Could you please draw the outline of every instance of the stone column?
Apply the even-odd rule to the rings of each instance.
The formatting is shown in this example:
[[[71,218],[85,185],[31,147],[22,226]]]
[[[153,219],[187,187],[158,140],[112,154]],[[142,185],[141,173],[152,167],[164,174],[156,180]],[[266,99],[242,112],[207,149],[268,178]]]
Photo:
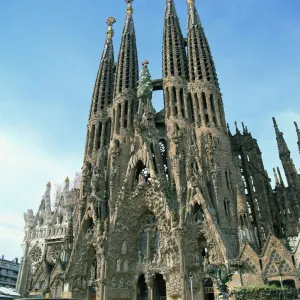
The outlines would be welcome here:
[[[154,280],[151,276],[150,278],[146,278],[146,282],[148,290],[148,300],[155,300],[154,287]]]
[[[182,287],[182,300],[186,300],[186,292],[185,275],[185,267],[184,258],[183,241],[183,233],[181,228],[179,228],[178,231],[178,239],[179,241],[178,246],[179,250],[180,266],[181,285]]]

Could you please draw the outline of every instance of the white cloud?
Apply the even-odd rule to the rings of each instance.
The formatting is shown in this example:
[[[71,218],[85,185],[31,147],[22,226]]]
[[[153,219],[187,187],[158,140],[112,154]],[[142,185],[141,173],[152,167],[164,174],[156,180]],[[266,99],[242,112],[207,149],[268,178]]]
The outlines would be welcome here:
[[[23,238],[23,226],[24,228],[23,214],[28,208],[32,208],[36,213],[47,183],[50,180],[53,186],[64,181],[66,176],[73,177],[76,171],[80,170],[81,157],[79,153],[64,154],[63,150],[59,153],[49,153],[36,133],[21,127],[17,129],[8,131],[0,131],[0,164],[2,172],[0,172],[0,188],[1,194],[0,205],[1,209],[0,214],[0,240],[1,250],[5,256],[11,256],[11,252],[16,256],[21,256],[21,249],[20,245]]]

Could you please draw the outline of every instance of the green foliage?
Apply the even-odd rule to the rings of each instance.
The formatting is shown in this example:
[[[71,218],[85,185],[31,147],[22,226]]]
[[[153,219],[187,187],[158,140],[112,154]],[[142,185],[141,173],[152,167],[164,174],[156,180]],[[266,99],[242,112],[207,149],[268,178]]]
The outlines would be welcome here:
[[[253,286],[245,286],[236,288],[231,294],[232,297],[233,295],[233,299],[240,300],[244,299],[251,300],[268,300],[287,299],[285,300],[292,299],[298,299],[296,298],[295,297],[295,291],[293,290],[289,290],[280,288],[274,285],[270,286],[264,285],[257,285]]]

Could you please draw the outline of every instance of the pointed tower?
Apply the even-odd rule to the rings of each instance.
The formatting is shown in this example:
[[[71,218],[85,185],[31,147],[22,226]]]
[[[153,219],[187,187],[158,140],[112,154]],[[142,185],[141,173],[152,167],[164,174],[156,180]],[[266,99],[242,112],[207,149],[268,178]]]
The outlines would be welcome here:
[[[189,94],[188,98],[192,100],[192,108],[191,110],[193,115],[192,119],[195,121],[196,128],[202,127],[208,127],[217,128],[222,131],[226,132],[226,123],[222,99],[215,67],[208,42],[205,35],[195,4],[195,0],[187,0],[188,6],[188,55],[189,77]]]
[[[111,119],[108,113],[108,107],[112,105],[114,78],[114,56],[113,43],[112,39],[114,35],[113,27],[112,27],[116,20],[111,16],[107,21],[108,29],[107,31],[105,45],[100,62],[93,93],[90,111],[87,136],[85,151],[85,162],[89,161],[92,165],[96,164],[97,155],[100,148],[107,146],[110,140],[111,123]]]
[[[287,180],[288,186],[290,192],[289,196],[291,203],[291,207],[297,219],[300,217],[300,179],[294,164],[291,158],[291,154],[286,143],[282,133],[279,129],[276,121],[274,117],[272,117],[275,130],[280,160],[281,160],[285,175]],[[279,180],[283,183],[282,179]],[[281,178],[281,175],[279,172],[280,176]]]
[[[185,48],[185,43],[180,26],[179,21],[173,0],[167,0],[166,4],[164,20],[163,41],[163,85],[165,104],[165,110],[166,122],[170,128],[171,123],[177,120],[180,122],[188,118],[186,94],[187,63]],[[173,121],[168,122],[169,119]]]
[[[165,121],[167,138],[165,142],[170,164],[169,168],[170,172],[170,181],[172,185],[176,189],[178,201],[182,202],[186,201],[185,197],[186,185],[186,170],[188,163],[182,158],[187,156],[188,150],[189,138],[192,134],[189,130],[189,117],[187,99],[187,62],[185,48],[185,43],[180,26],[174,2],[173,0],[167,0],[165,10],[163,36],[163,56],[162,63]]]
[[[129,143],[129,137],[132,132],[134,114],[137,105],[136,92],[138,81],[138,60],[136,44],[136,38],[133,17],[133,11],[132,4],[133,0],[125,0],[127,4],[126,18],[121,41],[116,71],[114,95],[113,116],[113,138],[118,138],[122,144],[124,142]]]
[[[238,174],[232,156],[229,134],[227,130],[222,98],[215,68],[209,45],[203,30],[194,0],[187,0],[188,8],[188,30],[187,35],[188,71],[188,91],[187,100],[189,107],[190,119],[194,130],[201,159],[201,168],[204,172],[205,181],[209,191],[211,201],[217,213],[217,217],[220,227],[233,235],[227,239],[233,241],[236,237],[236,232],[237,212],[235,184]],[[232,248],[237,248],[233,244]]]
[[[272,117],[275,130],[277,143],[278,147],[279,155],[280,161],[281,159],[282,164],[287,180],[289,186],[296,185],[299,181],[299,177],[295,169],[295,167],[291,158],[291,154],[286,143],[285,138],[284,140],[283,134],[279,129],[276,121],[274,117]]]
[[[138,60],[136,42],[136,38],[133,17],[133,11],[132,4],[133,0],[126,0],[127,5],[125,22],[122,35],[116,70],[114,96],[112,110],[112,141],[110,145],[108,167],[109,175],[106,188],[107,194],[107,199],[111,199],[116,200],[121,185],[125,175],[130,156],[131,141],[134,133],[133,122],[135,113],[137,110],[137,103],[138,68]],[[110,207],[114,207],[114,203],[110,203]]]
[[[298,143],[299,154],[300,152],[300,130],[299,130],[297,122],[294,122],[296,129],[296,131],[298,139],[297,145]]]

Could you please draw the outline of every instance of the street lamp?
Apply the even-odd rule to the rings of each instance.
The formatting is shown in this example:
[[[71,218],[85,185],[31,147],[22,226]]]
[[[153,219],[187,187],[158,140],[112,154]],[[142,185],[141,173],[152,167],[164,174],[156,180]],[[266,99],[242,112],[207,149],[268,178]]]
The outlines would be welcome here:
[[[194,300],[193,287],[193,277],[192,273],[189,273],[190,284],[191,288],[191,300]]]

